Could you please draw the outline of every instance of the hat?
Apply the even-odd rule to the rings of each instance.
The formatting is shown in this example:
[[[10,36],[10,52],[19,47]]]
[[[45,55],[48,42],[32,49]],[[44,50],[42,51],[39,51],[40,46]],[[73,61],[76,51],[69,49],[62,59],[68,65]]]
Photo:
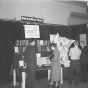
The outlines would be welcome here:
[[[79,45],[79,41],[77,40],[75,40],[74,43],[75,45]]]
[[[48,46],[53,47],[51,46],[56,47],[56,44],[54,43],[49,43],[51,44]]]
[[[31,38],[28,40],[30,44],[31,43],[34,41],[34,38]]]

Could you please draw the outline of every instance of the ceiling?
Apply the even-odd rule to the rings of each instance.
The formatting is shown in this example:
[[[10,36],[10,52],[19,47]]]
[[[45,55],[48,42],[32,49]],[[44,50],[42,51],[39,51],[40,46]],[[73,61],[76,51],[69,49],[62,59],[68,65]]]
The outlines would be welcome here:
[[[58,1],[76,1],[84,3],[87,3],[88,1],[88,0],[55,0]]]
[[[86,3],[88,2],[88,0],[68,0],[71,1],[77,1],[81,2]]]
[[[88,0],[87,1],[83,0],[54,0],[54,1],[63,3],[68,4],[69,4],[82,7],[87,8],[87,2]]]
[[[57,0],[60,1],[78,1],[86,3],[88,0]]]

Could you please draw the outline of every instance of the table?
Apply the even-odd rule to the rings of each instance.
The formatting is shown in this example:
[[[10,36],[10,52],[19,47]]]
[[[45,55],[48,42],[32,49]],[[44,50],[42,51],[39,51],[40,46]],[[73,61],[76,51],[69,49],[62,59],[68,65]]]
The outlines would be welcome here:
[[[49,66],[40,66],[42,67],[37,67],[36,74],[36,78],[37,80],[47,78],[49,79],[49,74],[48,74],[51,67]]]

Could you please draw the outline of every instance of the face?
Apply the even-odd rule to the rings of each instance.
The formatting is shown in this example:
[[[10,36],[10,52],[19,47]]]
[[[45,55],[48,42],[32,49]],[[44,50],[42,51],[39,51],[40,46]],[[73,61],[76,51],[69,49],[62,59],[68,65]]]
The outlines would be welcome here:
[[[54,50],[56,48],[52,46],[51,49]]]
[[[85,46],[83,42],[80,42],[80,46],[83,47]]]
[[[33,41],[33,47],[35,45],[35,41]]]
[[[35,41],[34,41],[31,43],[30,44],[34,46],[35,45]]]
[[[74,45],[77,46],[80,44],[78,42],[74,42]]]

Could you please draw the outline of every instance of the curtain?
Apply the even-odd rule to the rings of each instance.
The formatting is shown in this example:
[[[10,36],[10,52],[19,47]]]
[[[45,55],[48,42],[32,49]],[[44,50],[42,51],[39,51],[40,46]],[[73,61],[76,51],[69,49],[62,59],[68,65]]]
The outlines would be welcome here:
[[[71,34],[71,38],[77,40],[79,40],[79,35],[82,34],[86,34],[86,24],[83,24],[79,25],[75,25],[69,26],[69,28],[71,31],[70,30]]]
[[[10,71],[13,58],[13,47],[16,40],[19,39],[19,40],[24,39],[24,28],[22,23],[18,22],[4,21],[0,21],[0,82],[1,84],[6,82],[10,81]]]

